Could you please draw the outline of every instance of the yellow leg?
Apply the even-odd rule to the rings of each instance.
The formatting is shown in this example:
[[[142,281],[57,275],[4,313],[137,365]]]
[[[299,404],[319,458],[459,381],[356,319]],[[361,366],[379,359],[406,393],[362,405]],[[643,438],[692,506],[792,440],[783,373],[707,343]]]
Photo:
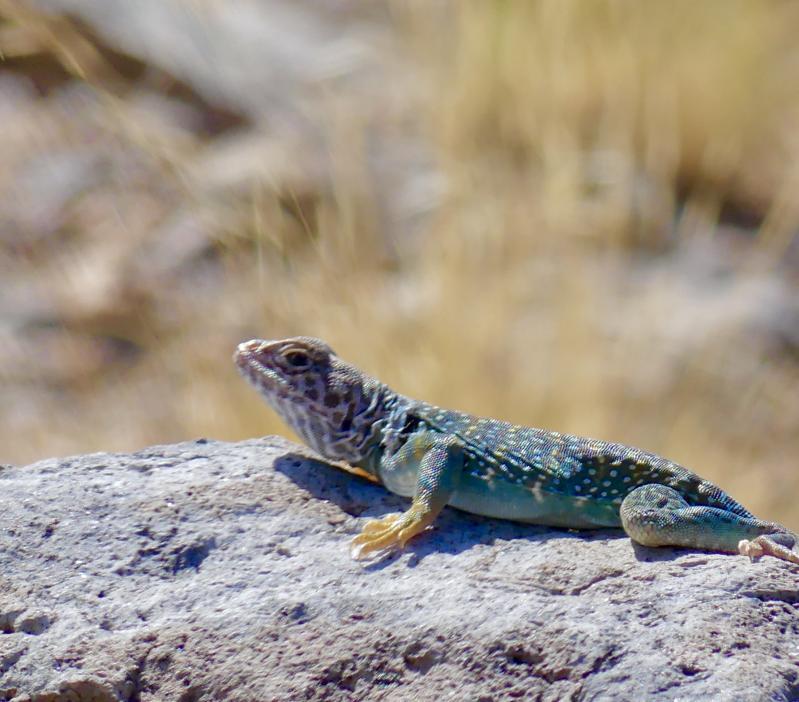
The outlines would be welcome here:
[[[407,541],[430,526],[448,501],[459,481],[463,463],[463,447],[455,437],[428,432],[423,432],[410,439],[398,453],[384,462],[381,467],[381,479],[391,478],[393,473],[400,475],[412,471],[416,478],[415,494],[410,509],[400,514],[391,514],[381,519],[367,522],[362,531],[351,543],[351,556],[357,559],[372,553],[385,551],[396,548],[402,549]]]

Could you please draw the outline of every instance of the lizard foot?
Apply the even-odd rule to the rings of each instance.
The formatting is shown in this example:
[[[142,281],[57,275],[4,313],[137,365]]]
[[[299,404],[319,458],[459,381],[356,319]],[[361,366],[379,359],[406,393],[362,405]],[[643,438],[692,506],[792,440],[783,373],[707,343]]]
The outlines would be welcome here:
[[[365,524],[360,534],[351,541],[351,555],[353,559],[357,560],[371,553],[390,550],[395,548],[402,549],[410,538],[425,530],[432,520],[425,519],[421,513],[413,508],[403,513],[390,514],[381,519],[371,520]]]
[[[739,553],[749,557],[753,562],[765,555],[769,555],[795,564],[799,564],[799,555],[789,548],[777,542],[769,536],[761,535],[752,540],[743,540],[739,541],[738,546]]]

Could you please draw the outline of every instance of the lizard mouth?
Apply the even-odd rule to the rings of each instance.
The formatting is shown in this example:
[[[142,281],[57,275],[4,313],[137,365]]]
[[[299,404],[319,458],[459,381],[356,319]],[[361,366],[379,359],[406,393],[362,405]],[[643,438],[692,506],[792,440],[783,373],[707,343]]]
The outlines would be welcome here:
[[[271,346],[269,342],[254,339],[239,344],[233,356],[233,360],[241,375],[252,385],[267,396],[285,397],[289,389],[288,383],[273,369],[267,364]]]

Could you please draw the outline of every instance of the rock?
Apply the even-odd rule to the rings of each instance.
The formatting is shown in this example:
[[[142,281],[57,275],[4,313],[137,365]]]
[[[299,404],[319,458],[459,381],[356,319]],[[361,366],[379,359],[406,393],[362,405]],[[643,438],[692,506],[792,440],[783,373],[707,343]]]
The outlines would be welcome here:
[[[129,455],[95,454],[0,469],[0,701],[105,701],[402,700],[796,700],[799,696],[799,601],[797,569],[771,559],[753,564],[741,557],[664,549],[642,549],[613,532],[581,534],[484,519],[446,509],[432,532],[415,540],[403,554],[367,564],[350,561],[347,543],[364,518],[402,509],[407,501],[312,458],[306,450],[280,438],[270,437],[238,443],[204,441],[151,448]]]

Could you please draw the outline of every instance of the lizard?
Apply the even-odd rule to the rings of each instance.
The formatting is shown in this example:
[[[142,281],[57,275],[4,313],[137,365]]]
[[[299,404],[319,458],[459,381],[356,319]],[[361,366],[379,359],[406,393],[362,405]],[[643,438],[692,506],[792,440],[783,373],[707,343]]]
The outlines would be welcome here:
[[[368,521],[351,543],[351,556],[356,559],[404,548],[408,540],[427,529],[446,505],[482,516],[571,529],[622,528],[633,541],[646,547],[673,546],[746,555],[753,561],[766,554],[799,565],[798,536],[782,525],[757,518],[717,486],[669,459],[634,447],[472,416],[406,397],[338,357],[323,340],[303,336],[271,341],[255,339],[238,344],[233,360],[241,374],[308,446],[329,460],[412,501],[407,511]]]

